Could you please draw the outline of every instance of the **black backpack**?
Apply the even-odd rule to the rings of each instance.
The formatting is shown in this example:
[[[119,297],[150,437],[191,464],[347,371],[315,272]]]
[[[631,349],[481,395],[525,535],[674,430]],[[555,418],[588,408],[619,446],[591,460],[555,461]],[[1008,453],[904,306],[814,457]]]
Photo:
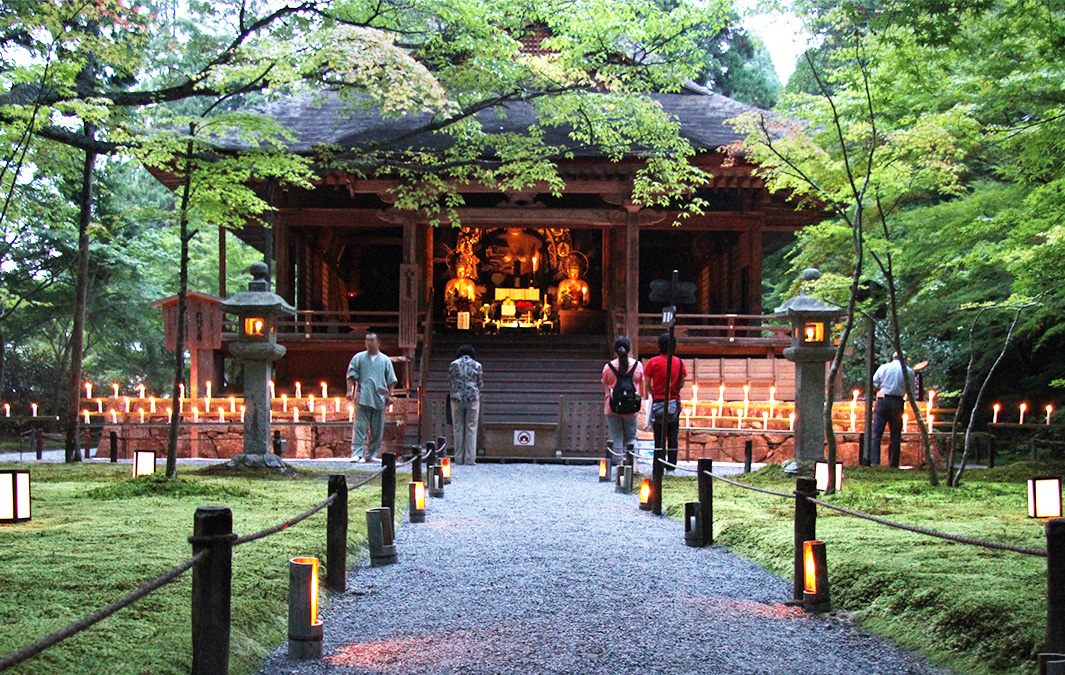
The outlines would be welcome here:
[[[633,364],[627,372],[621,373],[610,363],[606,364],[614,374],[617,380],[611,391],[609,402],[610,409],[614,414],[624,415],[638,412],[642,406],[642,401],[636,389],[633,379],[633,375],[639,361],[633,360]]]

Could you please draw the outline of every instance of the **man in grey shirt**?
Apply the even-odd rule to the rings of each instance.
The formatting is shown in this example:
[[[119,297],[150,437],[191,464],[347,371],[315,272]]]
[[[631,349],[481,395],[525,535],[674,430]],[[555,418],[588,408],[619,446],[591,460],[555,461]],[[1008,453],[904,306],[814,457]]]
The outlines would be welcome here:
[[[889,427],[890,432],[889,451],[889,465],[897,469],[900,461],[902,426],[907,375],[911,382],[914,377],[914,370],[907,366],[905,376],[902,364],[896,351],[891,361],[880,366],[874,374],[873,383],[879,391],[873,414],[873,424],[871,436],[871,463],[880,463],[880,447],[885,426]]]
[[[347,398],[356,403],[356,408],[351,449],[353,462],[363,457],[368,431],[370,436],[369,454],[364,456],[367,462],[377,459],[382,445],[386,410],[392,401],[393,388],[397,381],[391,359],[380,351],[378,335],[368,332],[365,339],[366,350],[357,353],[350,361],[347,372]]]

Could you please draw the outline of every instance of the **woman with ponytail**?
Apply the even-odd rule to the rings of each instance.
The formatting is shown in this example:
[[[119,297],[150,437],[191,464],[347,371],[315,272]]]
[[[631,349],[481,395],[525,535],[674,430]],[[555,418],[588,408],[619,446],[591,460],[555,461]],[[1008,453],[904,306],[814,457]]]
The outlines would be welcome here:
[[[613,350],[617,357],[604,366],[601,380],[604,386],[604,412],[607,424],[608,438],[612,440],[615,454],[612,459],[612,464],[618,464],[628,444],[635,444],[637,432],[637,417],[642,401],[639,392],[643,377],[643,366],[638,360],[630,359],[631,343],[627,337],[620,336],[613,342]]]

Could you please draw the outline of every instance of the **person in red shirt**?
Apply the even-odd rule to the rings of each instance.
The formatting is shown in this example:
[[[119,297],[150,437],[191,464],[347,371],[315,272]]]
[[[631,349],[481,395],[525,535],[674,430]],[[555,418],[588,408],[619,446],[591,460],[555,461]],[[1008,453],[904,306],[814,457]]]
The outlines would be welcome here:
[[[655,447],[659,449],[667,448],[667,462],[676,464],[677,458],[680,409],[680,391],[687,375],[683,361],[675,356],[670,356],[675,348],[675,340],[667,333],[662,333],[658,339],[659,355],[650,359],[644,367],[643,384],[643,396],[649,390],[652,396],[651,421],[655,439]],[[670,403],[666,406],[666,375],[668,358],[672,358],[669,391]]]

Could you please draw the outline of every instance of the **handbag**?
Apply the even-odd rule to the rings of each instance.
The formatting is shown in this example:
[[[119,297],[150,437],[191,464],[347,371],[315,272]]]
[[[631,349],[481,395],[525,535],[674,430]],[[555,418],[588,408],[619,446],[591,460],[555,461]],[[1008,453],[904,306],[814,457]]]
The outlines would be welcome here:
[[[652,423],[661,423],[665,412],[665,401],[652,401],[651,412]],[[669,402],[669,415],[667,423],[679,422],[679,418],[680,408],[679,401],[674,399]]]

